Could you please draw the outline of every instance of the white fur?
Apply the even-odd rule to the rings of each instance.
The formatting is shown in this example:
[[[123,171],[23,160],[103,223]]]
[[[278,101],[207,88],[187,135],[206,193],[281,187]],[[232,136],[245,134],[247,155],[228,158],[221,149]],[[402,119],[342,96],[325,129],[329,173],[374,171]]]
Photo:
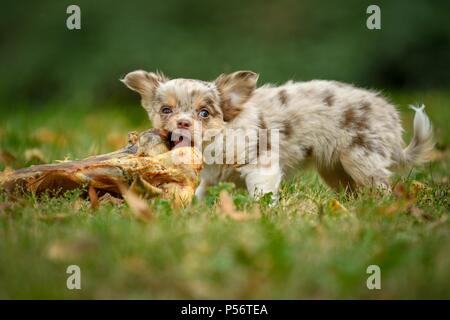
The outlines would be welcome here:
[[[416,112],[414,120],[414,136],[410,144],[404,148],[400,118],[397,109],[378,93],[335,81],[315,80],[307,82],[289,82],[280,86],[265,85],[256,89],[257,74],[249,71],[242,71],[220,76],[213,82],[185,79],[168,80],[161,74],[134,71],[123,78],[126,85],[141,94],[143,104],[157,128],[173,131],[180,115],[201,125],[203,129],[213,129],[223,132],[229,129],[250,130],[255,129],[274,130],[280,133],[278,143],[258,156],[276,160],[267,165],[260,161],[256,163],[248,162],[242,165],[243,155],[237,155],[235,164],[206,164],[201,173],[201,182],[196,192],[199,198],[203,197],[208,186],[213,185],[220,181],[231,181],[240,185],[244,183],[252,197],[258,197],[270,191],[276,199],[282,176],[288,176],[307,158],[312,158],[320,175],[334,189],[353,190],[357,187],[369,186],[390,191],[389,182],[392,167],[413,163],[421,163],[427,160],[433,148],[431,123],[424,111],[424,107],[412,107]],[[207,101],[211,116],[207,119],[200,119],[197,112],[202,106]],[[160,114],[161,106],[172,105],[173,113],[169,116]],[[260,150],[260,140],[249,143],[246,151]],[[203,144],[214,143],[203,141]]]

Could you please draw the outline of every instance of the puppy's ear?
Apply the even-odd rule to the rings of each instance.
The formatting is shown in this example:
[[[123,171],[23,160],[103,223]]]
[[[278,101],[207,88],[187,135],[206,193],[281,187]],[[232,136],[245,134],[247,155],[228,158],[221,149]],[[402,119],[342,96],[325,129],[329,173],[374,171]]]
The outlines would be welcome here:
[[[249,99],[256,87],[256,83],[259,75],[251,71],[238,71],[231,74],[222,74],[215,80],[215,84],[219,91],[221,98],[221,106],[224,116],[224,121],[229,121],[233,119],[241,112],[243,104]]]
[[[148,72],[141,70],[137,70],[129,73],[121,80],[127,87],[134,91],[138,92],[141,96],[144,104],[152,99],[154,95],[156,88],[162,83],[168,80],[163,74],[158,72],[156,73]]]

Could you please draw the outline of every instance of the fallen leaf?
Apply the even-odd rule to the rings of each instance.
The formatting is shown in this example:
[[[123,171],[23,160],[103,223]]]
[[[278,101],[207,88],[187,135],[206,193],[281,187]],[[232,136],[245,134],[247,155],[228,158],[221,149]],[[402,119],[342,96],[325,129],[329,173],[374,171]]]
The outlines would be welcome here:
[[[109,193],[107,193],[105,194],[99,198],[100,205],[101,204],[105,203],[109,203],[115,205],[119,205],[124,203],[124,200],[119,198],[114,197]]]
[[[63,146],[67,144],[67,140],[63,135],[52,130],[48,128],[42,127],[33,132],[33,137],[39,142],[45,144],[54,144],[59,146]]]
[[[237,211],[234,205],[232,198],[226,190],[222,190],[219,195],[218,206],[222,214],[234,220],[238,221],[242,221],[254,219],[257,219],[261,217],[259,210],[255,210],[255,212],[251,213],[246,213],[241,211]]]
[[[393,193],[397,199],[403,199],[410,198],[410,196],[407,190],[407,189],[403,183],[397,183],[394,188]]]
[[[45,157],[43,153],[40,149],[36,148],[31,148],[33,149],[29,149],[25,150],[24,155],[26,161],[29,162],[34,162],[45,163]]]
[[[434,149],[431,153],[429,157],[430,161],[438,161],[442,160],[447,156],[447,152],[446,151],[442,151],[440,150]]]
[[[428,224],[428,229],[431,230],[444,225],[446,224],[448,219],[448,215],[442,215],[439,219]]]
[[[138,256],[130,256],[124,259],[124,261],[125,265],[128,270],[129,271],[138,274],[145,274],[148,270],[147,266],[146,265],[145,260]]]
[[[334,214],[348,213],[348,209],[343,206],[337,199],[332,199],[328,201],[327,205],[331,212]]]
[[[15,163],[17,159],[16,158],[15,156],[8,151],[4,149],[0,149],[0,163],[2,163],[6,165],[11,165]]]
[[[426,221],[432,220],[433,217],[429,214],[426,213],[421,209],[415,206],[411,206],[409,209],[409,213],[416,218],[417,218],[420,220],[428,220]]]
[[[48,258],[52,260],[59,261],[77,260],[82,256],[87,254],[93,251],[97,246],[97,242],[93,239],[89,237],[82,237],[70,241],[66,240],[57,240],[52,243],[47,247],[46,254]]]
[[[413,185],[411,185],[409,189],[403,184],[402,183],[398,183],[394,189],[393,192],[394,195],[398,201],[402,201],[406,203],[407,206],[411,205],[415,202],[417,193],[413,191],[414,189]],[[418,183],[415,188],[416,191],[419,187],[420,182],[416,182]]]
[[[107,143],[110,147],[114,149],[114,150],[122,148],[127,142],[127,140],[124,134],[116,132],[111,132],[113,133],[109,133],[107,137]]]
[[[135,217],[142,220],[147,221],[153,219],[153,213],[150,208],[147,202],[130,189],[128,189],[124,186],[120,186],[121,193],[124,199],[130,208]]]
[[[88,193],[91,204],[91,209],[93,210],[97,210],[99,206],[99,201],[98,197],[97,192],[93,186],[91,185],[89,185]]]

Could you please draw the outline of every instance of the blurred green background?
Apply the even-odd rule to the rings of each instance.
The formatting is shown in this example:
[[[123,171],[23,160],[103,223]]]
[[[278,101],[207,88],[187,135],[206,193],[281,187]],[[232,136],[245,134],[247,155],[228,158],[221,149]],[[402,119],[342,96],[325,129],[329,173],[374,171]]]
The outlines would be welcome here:
[[[176,0],[154,1],[49,1],[10,1],[1,2],[0,18],[0,102],[4,104],[23,103],[34,106],[52,101],[100,104],[114,102],[125,103],[136,102],[136,97],[117,80],[129,71],[135,69],[161,70],[171,77],[214,79],[218,74],[239,69],[251,69],[261,74],[260,83],[269,82],[281,83],[289,79],[304,80],[315,78],[335,79],[369,87],[395,89],[444,89],[450,86],[450,42],[450,1],[324,1],[302,0],[260,1],[214,1],[208,0],[188,1]],[[374,3],[381,7],[382,30],[370,30],[366,29],[367,6]],[[66,7],[74,3],[81,7],[81,30],[67,30],[66,25]]]
[[[280,202],[275,206],[251,200],[244,191],[225,184],[210,189],[207,202],[196,201],[184,210],[173,210],[169,202],[158,199],[148,202],[155,219],[143,223],[126,204],[102,203],[97,211],[76,191],[60,198],[30,197],[11,202],[0,189],[0,298],[241,298],[317,298],[384,298],[450,298],[450,156],[450,21],[450,1],[316,1],[310,0],[252,1],[48,1],[3,0],[0,4],[0,171],[66,159],[78,159],[119,149],[125,144],[127,131],[147,129],[150,124],[136,94],[126,88],[117,80],[133,69],[161,70],[169,76],[211,80],[221,73],[248,68],[260,73],[260,84],[319,78],[334,79],[380,90],[400,108],[405,131],[405,140],[410,142],[414,113],[406,107],[409,103],[424,102],[434,126],[437,146],[430,164],[397,172],[391,182],[398,187],[392,196],[378,197],[367,191],[354,198],[330,191],[315,172],[307,168],[283,183]],[[262,213],[259,219],[240,221],[228,218],[214,202],[223,188],[229,191],[237,208],[245,214]],[[70,263],[82,267],[82,291],[66,289],[66,268]],[[371,263],[382,267],[382,290],[366,290],[366,269]],[[72,4],[81,6],[81,31],[66,29],[66,7]],[[368,31],[366,9],[371,3],[381,6],[381,30]]]

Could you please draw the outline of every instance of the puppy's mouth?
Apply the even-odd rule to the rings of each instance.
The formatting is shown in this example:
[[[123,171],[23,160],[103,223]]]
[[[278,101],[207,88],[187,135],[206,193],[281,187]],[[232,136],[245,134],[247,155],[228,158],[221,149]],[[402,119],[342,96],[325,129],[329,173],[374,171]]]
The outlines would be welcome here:
[[[194,145],[194,141],[193,141],[191,133],[187,130],[176,130],[178,131],[169,132],[169,137],[168,135],[169,141],[169,145],[170,149],[172,149],[182,147],[193,147]]]

